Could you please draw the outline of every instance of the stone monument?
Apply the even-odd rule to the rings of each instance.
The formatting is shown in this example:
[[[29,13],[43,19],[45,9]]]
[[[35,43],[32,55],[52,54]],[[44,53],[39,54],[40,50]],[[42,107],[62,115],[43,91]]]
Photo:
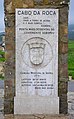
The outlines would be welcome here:
[[[59,106],[58,87],[58,9],[16,9],[16,92],[14,100],[14,113],[17,114],[59,114]]]
[[[68,41],[67,35],[68,19],[68,10],[69,0],[17,0],[4,0],[5,10],[5,42],[6,46],[5,53],[6,62],[5,63],[5,85],[4,106],[4,110],[5,114],[13,114],[11,113],[18,114],[57,114],[61,113],[66,114],[67,112],[67,86],[68,72],[67,63]]]

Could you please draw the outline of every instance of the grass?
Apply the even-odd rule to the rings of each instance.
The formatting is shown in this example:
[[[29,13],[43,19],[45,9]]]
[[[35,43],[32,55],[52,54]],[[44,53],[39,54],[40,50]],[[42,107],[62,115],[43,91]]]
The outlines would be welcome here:
[[[1,50],[0,49],[0,54],[1,58],[0,56],[0,62],[4,62],[5,60],[5,52]]]
[[[5,60],[5,52],[1,50],[0,51],[0,63],[4,62]],[[4,77],[1,73],[0,76],[0,80],[4,80]]]
[[[69,40],[68,47],[68,73],[70,76],[71,74],[74,79],[74,41],[73,40]]]

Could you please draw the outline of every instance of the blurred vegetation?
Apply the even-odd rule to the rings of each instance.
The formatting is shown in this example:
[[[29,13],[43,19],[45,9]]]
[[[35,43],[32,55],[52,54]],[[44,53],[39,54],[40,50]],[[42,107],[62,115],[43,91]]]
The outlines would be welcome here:
[[[4,80],[4,77],[1,73],[0,76],[0,80]]]
[[[5,52],[1,50],[0,51],[0,63],[3,63],[5,60]],[[0,80],[4,80],[4,77],[3,72],[0,72]]]
[[[68,74],[72,76],[74,80],[74,41],[73,40],[69,40],[68,47]]]
[[[5,52],[1,50],[0,51],[0,62],[4,62],[5,60]]]

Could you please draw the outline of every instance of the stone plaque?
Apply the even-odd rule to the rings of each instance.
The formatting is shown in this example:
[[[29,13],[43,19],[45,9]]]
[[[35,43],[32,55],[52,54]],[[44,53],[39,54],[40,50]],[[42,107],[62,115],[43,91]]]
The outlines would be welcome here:
[[[58,88],[58,9],[16,9],[16,95],[14,99],[14,113],[17,114],[35,114],[33,113],[42,114],[42,113],[49,114],[58,114],[59,112],[59,107]]]

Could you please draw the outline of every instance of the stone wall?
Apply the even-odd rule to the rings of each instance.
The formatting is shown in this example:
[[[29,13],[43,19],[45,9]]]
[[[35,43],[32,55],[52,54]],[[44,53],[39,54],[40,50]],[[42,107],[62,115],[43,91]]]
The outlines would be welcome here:
[[[5,8],[5,30],[6,34],[5,38],[6,48],[5,59],[6,57],[5,68],[5,97],[4,108],[5,114],[12,113],[14,112],[14,104],[15,86],[15,54],[15,8],[55,8],[59,9],[59,71],[59,87],[58,92],[59,90],[60,104],[60,113],[67,113],[67,81],[68,77],[67,66],[67,60],[68,44],[68,40],[67,36],[68,32],[68,4],[69,0],[5,0],[5,4],[4,2]]]
[[[72,116],[72,114],[74,119],[74,80],[70,80],[72,81],[68,81],[68,91],[67,95],[68,107],[68,114]]]

